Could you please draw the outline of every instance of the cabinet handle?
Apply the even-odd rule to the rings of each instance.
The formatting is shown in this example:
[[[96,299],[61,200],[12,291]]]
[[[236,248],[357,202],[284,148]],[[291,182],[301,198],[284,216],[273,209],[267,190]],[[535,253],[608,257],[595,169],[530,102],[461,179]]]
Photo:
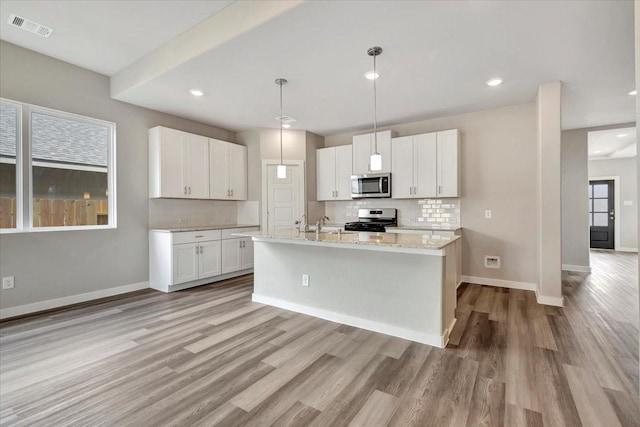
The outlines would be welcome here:
[[[199,248],[197,245],[195,248],[195,253],[198,254],[199,252]]]
[[[191,192],[191,186],[189,186],[188,189],[188,193],[190,196]]]
[[[442,189],[441,187],[443,186],[439,185],[438,188],[438,194],[441,194],[442,193]]]
[[[231,189],[230,191],[231,193],[232,198],[233,196],[233,189]]]
[[[183,195],[184,193],[186,196],[187,192],[187,186],[185,186],[183,191]]]
[[[335,197],[337,198],[339,193],[338,190],[335,190]]]

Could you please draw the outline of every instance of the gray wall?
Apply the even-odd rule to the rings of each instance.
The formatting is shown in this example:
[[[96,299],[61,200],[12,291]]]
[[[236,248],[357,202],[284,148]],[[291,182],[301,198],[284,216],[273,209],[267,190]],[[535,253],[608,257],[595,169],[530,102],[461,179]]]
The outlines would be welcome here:
[[[620,226],[619,235],[621,240],[615,245],[621,249],[630,249],[637,250],[638,246],[637,203],[637,172],[636,157],[630,158],[603,160],[593,160],[588,163],[589,177],[619,176],[619,192],[620,198],[619,202],[620,210],[616,212]],[[633,206],[625,206],[623,201],[630,201]]]
[[[117,126],[117,191],[118,229],[7,234],[0,235],[0,272],[2,276],[15,275],[15,289],[1,291],[0,307],[5,308],[148,281],[148,225],[149,211],[148,188],[147,129],[159,125],[235,142],[235,133],[113,100],[109,96],[109,81],[107,77],[4,42],[0,42],[0,95],[5,98],[115,122]],[[215,209],[215,201],[210,206]]]
[[[400,136],[457,128],[461,131],[462,193],[460,200],[461,224],[464,229],[463,256],[463,274],[469,276],[532,283],[538,283],[537,258],[537,207],[536,196],[537,180],[536,115],[535,104],[531,103],[403,124],[390,127]],[[363,130],[359,132],[325,137],[325,146],[337,146],[351,143],[353,135],[372,131]],[[484,267],[484,255],[498,255],[502,257],[502,269],[488,269]],[[493,219],[484,219],[484,209],[492,209]]]
[[[568,266],[588,268],[590,266],[589,259],[589,229],[588,206],[588,158],[587,129],[582,129],[562,131],[562,265]]]

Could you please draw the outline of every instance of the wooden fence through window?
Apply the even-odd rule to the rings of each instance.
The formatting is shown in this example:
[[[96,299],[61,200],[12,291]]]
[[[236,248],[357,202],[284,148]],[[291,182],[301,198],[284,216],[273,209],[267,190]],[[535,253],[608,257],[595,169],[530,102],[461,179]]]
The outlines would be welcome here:
[[[99,225],[107,224],[108,204],[108,200],[95,200],[51,199],[39,199],[33,199],[33,227],[68,226]],[[0,198],[0,228],[16,228],[16,198]]]

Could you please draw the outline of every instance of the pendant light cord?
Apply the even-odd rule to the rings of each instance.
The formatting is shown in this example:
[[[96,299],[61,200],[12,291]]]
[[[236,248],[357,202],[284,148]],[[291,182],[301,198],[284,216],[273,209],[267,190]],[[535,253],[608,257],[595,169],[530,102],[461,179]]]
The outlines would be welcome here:
[[[282,119],[283,113],[282,92],[282,88],[283,82],[281,82],[280,84],[279,82],[280,90],[280,153],[281,161],[280,163],[282,166],[283,162],[283,123]]]
[[[374,87],[374,137],[375,149],[374,153],[378,155],[377,142],[377,91],[376,82],[377,78],[376,69],[376,58],[377,54],[373,55],[374,65],[374,77],[373,81]]]

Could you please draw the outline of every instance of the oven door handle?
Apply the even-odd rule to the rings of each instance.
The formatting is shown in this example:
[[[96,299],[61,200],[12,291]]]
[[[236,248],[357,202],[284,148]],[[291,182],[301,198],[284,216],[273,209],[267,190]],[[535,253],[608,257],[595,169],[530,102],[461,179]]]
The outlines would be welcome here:
[[[379,180],[379,194],[382,194],[383,190],[383,182],[384,178],[382,177],[380,177]]]

